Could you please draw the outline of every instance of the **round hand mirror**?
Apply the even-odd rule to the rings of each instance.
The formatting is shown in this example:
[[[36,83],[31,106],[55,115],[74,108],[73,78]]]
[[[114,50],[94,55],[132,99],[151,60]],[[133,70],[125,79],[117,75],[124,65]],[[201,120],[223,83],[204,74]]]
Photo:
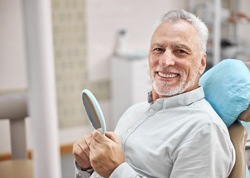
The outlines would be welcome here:
[[[102,130],[102,134],[105,134],[106,130],[106,125],[104,117],[101,109],[96,99],[92,93],[89,90],[85,89],[82,92],[82,98],[83,104],[89,120],[94,128],[97,129],[101,128]]]

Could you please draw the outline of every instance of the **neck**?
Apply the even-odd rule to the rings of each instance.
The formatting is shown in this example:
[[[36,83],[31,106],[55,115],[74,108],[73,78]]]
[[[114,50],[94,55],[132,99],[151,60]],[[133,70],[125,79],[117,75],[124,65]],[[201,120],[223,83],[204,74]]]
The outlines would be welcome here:
[[[154,102],[159,98],[160,98],[159,94],[155,92],[157,91],[154,90],[154,88],[152,88],[152,94],[153,102]]]

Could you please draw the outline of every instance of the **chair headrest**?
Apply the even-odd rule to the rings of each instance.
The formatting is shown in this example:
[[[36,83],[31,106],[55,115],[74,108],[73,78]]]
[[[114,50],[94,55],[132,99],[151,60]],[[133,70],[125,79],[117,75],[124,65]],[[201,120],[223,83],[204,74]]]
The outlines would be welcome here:
[[[200,85],[204,87],[205,97],[212,106],[228,127],[239,117],[239,120],[250,121],[249,115],[250,97],[250,72],[246,65],[242,61],[234,59],[225,59],[213,67],[211,69],[204,73],[200,80]],[[248,110],[245,112],[243,111]]]

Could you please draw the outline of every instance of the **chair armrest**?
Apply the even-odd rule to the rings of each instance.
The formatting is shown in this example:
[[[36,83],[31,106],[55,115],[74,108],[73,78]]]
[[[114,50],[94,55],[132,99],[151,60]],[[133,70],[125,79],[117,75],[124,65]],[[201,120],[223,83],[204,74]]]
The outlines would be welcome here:
[[[234,146],[236,154],[236,160],[235,165],[229,177],[230,178],[245,178],[246,168],[246,157],[245,148],[247,136],[247,132],[244,126],[239,123],[237,121],[234,123],[228,128],[231,140]]]
[[[9,93],[1,94],[0,97],[0,120],[3,119],[9,119],[10,123],[11,146],[12,158],[13,159],[26,159],[27,157],[27,151],[25,123],[25,119],[28,115],[27,97],[28,97],[26,92],[20,92],[18,93]]]
[[[247,109],[240,114],[238,118],[240,120],[246,122],[250,122],[250,107],[249,105],[248,109]]]
[[[26,92],[21,92],[17,93],[12,93],[0,94],[0,119],[6,119],[15,120],[22,119],[28,116],[28,108],[27,103],[28,97]]]

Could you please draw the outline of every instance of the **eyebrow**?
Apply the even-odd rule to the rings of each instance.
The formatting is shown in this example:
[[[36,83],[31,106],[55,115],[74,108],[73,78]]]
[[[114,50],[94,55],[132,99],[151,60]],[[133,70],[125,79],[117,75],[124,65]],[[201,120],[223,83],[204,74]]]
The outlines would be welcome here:
[[[193,50],[188,46],[184,44],[171,44],[171,48],[177,48],[184,49],[190,52]],[[158,43],[153,43],[151,47],[163,47],[164,49],[165,45],[164,44]]]
[[[170,46],[173,48],[177,48],[184,49],[190,52],[193,50],[188,46],[184,44],[174,44]]]
[[[164,45],[160,43],[154,43],[150,46],[152,47],[156,47],[154,46],[160,47],[164,47]]]

